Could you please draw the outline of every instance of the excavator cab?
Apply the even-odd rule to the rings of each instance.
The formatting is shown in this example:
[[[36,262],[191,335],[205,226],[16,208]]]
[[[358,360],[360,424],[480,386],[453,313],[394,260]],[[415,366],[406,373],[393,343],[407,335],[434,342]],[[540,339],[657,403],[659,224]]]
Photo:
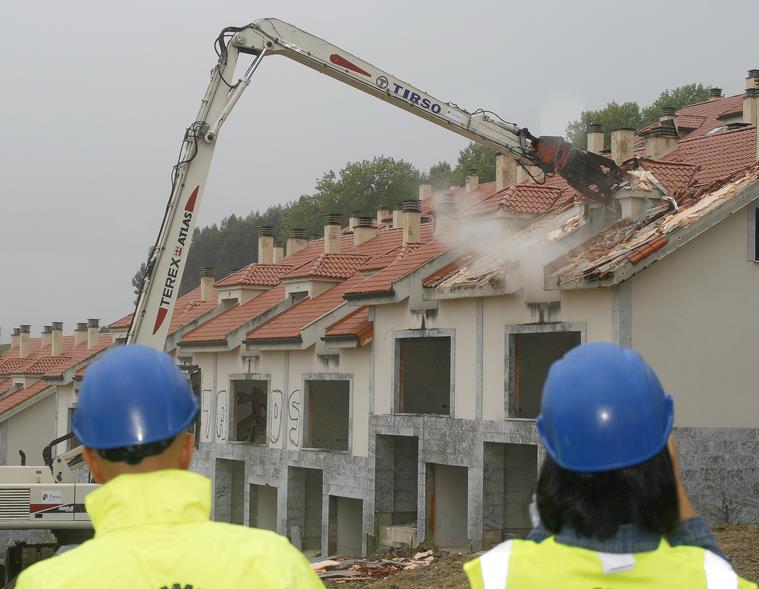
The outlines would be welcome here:
[[[613,160],[598,154],[575,148],[561,137],[550,136],[530,137],[536,157],[536,163],[545,174],[558,174],[566,180],[568,184],[589,200],[607,204],[611,201],[613,193],[624,178],[624,173]]]

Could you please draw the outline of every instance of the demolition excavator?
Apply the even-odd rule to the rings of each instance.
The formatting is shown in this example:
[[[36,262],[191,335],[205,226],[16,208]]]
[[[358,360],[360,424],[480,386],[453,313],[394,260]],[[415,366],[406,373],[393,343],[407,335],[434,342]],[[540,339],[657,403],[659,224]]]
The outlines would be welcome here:
[[[575,148],[560,137],[535,137],[526,129],[505,121],[493,112],[480,109],[470,112],[452,103],[441,100],[318,37],[277,19],[262,19],[245,26],[224,28],[216,40],[215,49],[218,57],[196,118],[185,130],[178,159],[172,170],[170,195],[158,236],[147,263],[147,271],[126,341],[163,349],[177,297],[212,157],[221,129],[265,57],[276,55],[284,56],[487,147],[512,157],[529,172],[538,169],[545,175],[558,174],[587,199],[606,202],[622,179],[622,173],[613,161],[600,155]],[[82,465],[80,447],[53,458],[53,447],[66,440],[66,436],[52,442],[45,452],[45,467],[0,467],[0,529],[44,528],[58,530],[92,527],[83,506],[84,496],[96,486],[85,483],[75,473]],[[234,81],[240,54],[252,56],[243,76]]]

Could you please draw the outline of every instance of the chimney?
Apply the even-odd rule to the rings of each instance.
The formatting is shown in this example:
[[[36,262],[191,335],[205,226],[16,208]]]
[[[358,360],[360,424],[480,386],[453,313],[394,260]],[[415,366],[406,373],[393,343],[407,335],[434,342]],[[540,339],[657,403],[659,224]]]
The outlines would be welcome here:
[[[421,219],[419,201],[415,200],[402,202],[401,209],[403,220],[403,244],[414,243],[420,242],[420,223]]]
[[[517,163],[515,158],[509,154],[498,154],[496,157],[496,191],[499,192],[505,188],[506,188],[517,183]]]
[[[63,322],[52,322],[52,337],[51,350],[50,355],[55,357],[60,356],[63,350]]]
[[[25,358],[29,355],[30,325],[21,325],[19,329],[20,330],[19,347],[19,358]]]
[[[432,188],[431,184],[427,183],[423,183],[419,185],[418,199],[421,201],[431,197],[432,195]]]
[[[11,337],[11,349],[15,349],[19,347],[20,333],[20,329],[18,328],[13,328],[12,334]]]
[[[594,123],[591,123],[588,128],[587,139],[587,151],[599,154],[604,148],[605,139],[602,125]]]
[[[403,220],[402,211],[399,209],[394,209],[392,212],[392,228],[403,228]]]
[[[455,238],[456,223],[455,222],[455,213],[456,209],[455,200],[452,194],[448,193],[442,193],[436,200],[434,211],[434,235],[437,237],[445,236],[451,238]]]
[[[469,170],[466,179],[466,187],[465,192],[468,193],[475,191],[479,188],[479,177],[474,170]]]
[[[746,80],[746,89],[759,89],[759,69],[750,69],[748,73]]]
[[[268,225],[262,225],[258,231],[258,264],[273,264],[273,227]]]
[[[722,98],[722,89],[720,88],[713,87],[709,89],[709,101],[714,101],[719,99]]]
[[[668,120],[663,122],[660,126],[652,128],[644,133],[644,152],[646,156],[655,159],[661,158],[675,150],[678,146],[679,141],[677,131],[672,121]]]
[[[627,160],[632,158],[634,154],[634,150],[635,130],[631,128],[619,128],[611,131],[611,156],[614,162],[618,165]]]
[[[273,253],[273,263],[278,263],[284,256],[284,246],[280,243],[274,244]]]
[[[677,109],[674,107],[668,106],[663,108],[659,118],[659,122],[663,123],[667,121],[676,121],[676,113]]]
[[[78,322],[75,329],[74,334],[74,345],[79,346],[87,341],[87,322]]]
[[[377,212],[377,217],[376,219],[378,224],[383,223],[384,219],[391,216],[391,212],[387,205],[381,204]]]
[[[87,321],[87,346],[88,350],[89,350],[97,346],[99,339],[99,319],[89,318]]]
[[[45,325],[41,334],[41,348],[47,347],[51,345],[52,333],[52,325]]]
[[[524,166],[518,166],[517,173],[517,183],[519,184],[525,182],[534,182],[533,178],[537,179],[540,182],[542,182],[541,177],[543,177],[543,172],[536,166],[529,166],[525,164]]]
[[[305,248],[308,244],[308,241],[305,235],[305,230],[302,228],[291,228],[286,244],[286,255],[291,256]]]
[[[216,289],[214,288],[215,274],[215,267],[202,267],[200,271],[200,298],[201,302],[206,302],[217,296]],[[259,244],[260,242],[260,235],[259,237]],[[259,255],[261,250],[259,248]]]
[[[353,211],[350,213],[349,220],[349,230],[350,228],[351,232],[358,223],[360,217],[360,213],[357,211]]]
[[[377,228],[373,226],[373,219],[370,217],[360,217],[358,223],[354,228],[353,232],[354,240],[354,246],[357,246],[377,236]]]
[[[329,214],[325,216],[324,229],[324,254],[334,254],[340,252],[341,238],[341,233],[340,214]]]

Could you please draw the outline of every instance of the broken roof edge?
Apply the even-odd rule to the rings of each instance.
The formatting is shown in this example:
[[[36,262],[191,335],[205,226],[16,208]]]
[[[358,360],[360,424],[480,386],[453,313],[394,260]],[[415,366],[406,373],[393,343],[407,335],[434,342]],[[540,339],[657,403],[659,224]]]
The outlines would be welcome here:
[[[549,290],[575,290],[615,286],[625,281],[699,236],[712,227],[718,224],[759,198],[759,179],[755,179],[734,196],[716,207],[704,213],[701,218],[666,235],[660,235],[653,240],[660,242],[656,244],[650,243],[644,244],[625,253],[626,259],[624,263],[610,272],[607,277],[596,279],[584,276],[570,277],[562,281],[562,274],[544,274],[544,289]],[[645,248],[649,248],[649,253],[642,257],[637,256],[635,262],[629,259]]]

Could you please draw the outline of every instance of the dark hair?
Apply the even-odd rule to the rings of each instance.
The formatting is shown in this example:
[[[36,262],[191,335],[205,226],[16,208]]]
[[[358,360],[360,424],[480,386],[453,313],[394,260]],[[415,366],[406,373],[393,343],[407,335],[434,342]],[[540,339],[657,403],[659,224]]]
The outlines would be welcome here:
[[[580,473],[567,470],[559,466],[550,456],[546,456],[541,469],[537,485],[537,505],[542,523],[552,533],[558,533],[563,525],[570,525],[579,535],[604,539],[614,536],[621,524],[635,524],[644,529],[665,536],[673,531],[679,521],[679,506],[675,476],[667,447],[647,462],[629,468],[595,473]]]
[[[113,462],[125,462],[130,465],[135,465],[141,463],[144,458],[160,454],[166,450],[173,442],[175,437],[141,445],[137,445],[108,449],[101,449],[96,451],[103,459]]]

